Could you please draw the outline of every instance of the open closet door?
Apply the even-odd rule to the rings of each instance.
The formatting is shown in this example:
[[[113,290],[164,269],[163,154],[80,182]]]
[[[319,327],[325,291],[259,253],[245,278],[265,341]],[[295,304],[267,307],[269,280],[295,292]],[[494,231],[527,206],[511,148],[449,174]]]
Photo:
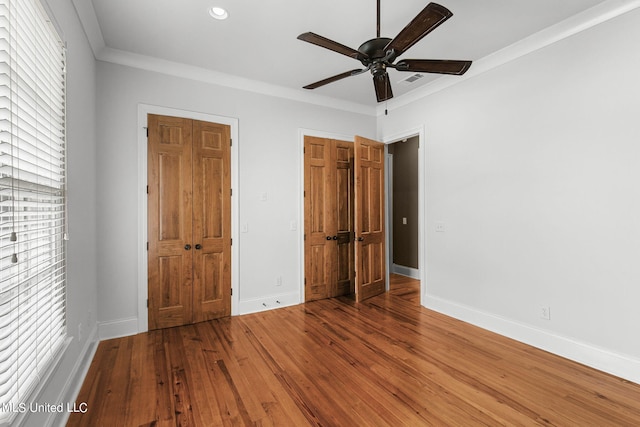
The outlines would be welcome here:
[[[383,293],[386,289],[384,211],[385,203],[384,186],[385,182],[384,153],[384,144],[379,142],[356,136],[354,146],[355,204],[355,231],[356,301],[362,301],[373,296]]]

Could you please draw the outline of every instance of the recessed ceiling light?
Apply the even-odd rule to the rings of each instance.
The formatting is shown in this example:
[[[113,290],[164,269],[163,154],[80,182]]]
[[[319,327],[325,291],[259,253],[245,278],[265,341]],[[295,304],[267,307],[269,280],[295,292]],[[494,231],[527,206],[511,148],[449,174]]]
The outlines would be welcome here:
[[[209,10],[209,15],[215,19],[222,20],[227,19],[229,15],[227,11],[225,9],[218,7],[211,7]]]

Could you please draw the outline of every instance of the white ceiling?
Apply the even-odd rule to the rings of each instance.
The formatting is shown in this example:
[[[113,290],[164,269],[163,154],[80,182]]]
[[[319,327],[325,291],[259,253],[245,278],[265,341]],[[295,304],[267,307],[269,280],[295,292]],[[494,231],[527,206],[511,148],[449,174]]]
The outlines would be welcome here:
[[[295,39],[300,33],[311,31],[356,49],[365,41],[375,37],[376,0],[77,0],[73,0],[77,8],[84,2],[80,14],[85,29],[93,27],[95,33],[89,36],[94,49],[105,47],[194,66],[301,91],[302,86],[361,66],[359,61]],[[599,0],[440,0],[438,2],[453,12],[453,17],[425,37],[401,57],[405,59],[456,59],[476,61],[544,29],[606,1]],[[370,106],[377,105],[370,73],[366,73],[315,89],[318,94]],[[381,36],[392,38],[427,4],[428,0],[381,0]],[[389,70],[395,98],[439,77],[435,75],[427,75],[412,85],[397,83],[412,74]],[[230,17],[225,21],[214,21],[207,13],[210,6],[221,6],[229,11]]]

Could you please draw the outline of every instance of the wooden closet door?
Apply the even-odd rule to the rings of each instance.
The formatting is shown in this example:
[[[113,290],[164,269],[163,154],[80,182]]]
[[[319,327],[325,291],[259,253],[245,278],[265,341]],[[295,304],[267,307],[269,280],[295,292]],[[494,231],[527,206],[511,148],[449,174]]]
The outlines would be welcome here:
[[[385,199],[384,190],[384,144],[361,137],[356,136],[354,145],[355,181],[355,229],[356,243],[355,247],[356,277],[356,301],[361,301],[384,292],[386,287],[385,241],[384,222]]]
[[[231,201],[230,162],[230,126],[199,121],[193,121],[193,236],[194,246],[193,261],[194,265],[193,288],[194,304],[193,302],[194,322],[209,320],[230,315],[231,269]]]
[[[336,174],[332,172],[333,157],[330,140],[305,135],[304,148],[305,248],[305,302],[329,297],[332,291],[335,274],[334,249],[336,244],[333,240],[335,225],[332,213],[334,209],[335,201],[334,183]]]
[[[230,126],[173,117],[148,115],[148,231],[149,243],[148,266],[149,329],[165,328],[229,316],[231,309],[231,208],[230,156]]]
[[[192,322],[192,275],[193,251],[191,247],[192,235],[192,126],[190,120],[178,118],[148,115],[148,233],[149,245],[148,260],[149,330],[181,325]]]
[[[353,143],[322,138],[305,136],[305,300],[308,301],[339,296],[353,293],[354,289],[353,218]]]

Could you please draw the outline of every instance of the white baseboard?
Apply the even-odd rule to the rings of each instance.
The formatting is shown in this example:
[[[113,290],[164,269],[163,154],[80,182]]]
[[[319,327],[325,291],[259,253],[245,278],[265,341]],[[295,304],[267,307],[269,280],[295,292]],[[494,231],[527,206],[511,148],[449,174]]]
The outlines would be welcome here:
[[[417,269],[396,264],[392,264],[391,268],[391,272],[395,274],[397,274],[409,277],[420,280],[420,271]]]
[[[446,300],[428,296],[424,300],[427,308],[464,321],[499,334],[555,354],[602,371],[631,381],[640,384],[640,360],[627,355],[620,354],[547,331],[523,324]]]
[[[300,302],[300,297],[299,293],[295,292],[291,293],[275,295],[264,298],[260,298],[245,300],[240,300],[239,305],[239,314],[248,314],[285,307],[289,306],[298,305]]]
[[[76,363],[64,386],[60,392],[60,396],[57,402],[66,402],[71,403],[75,402],[79,405],[81,402],[76,401],[85,378],[96,352],[99,343],[98,336],[98,328],[96,324],[89,335],[81,354]],[[65,426],[71,413],[67,410],[60,413],[51,413],[48,425],[54,425]]]
[[[110,339],[138,334],[138,317],[127,318],[104,322],[98,322],[98,329],[99,337],[100,341]]]
[[[267,297],[240,301],[238,313],[239,315],[252,313],[300,304],[300,298],[299,293],[295,292],[294,293],[280,294]],[[130,317],[128,318],[120,319],[98,323],[98,333],[100,341],[110,339],[134,335],[140,332],[138,328],[139,323],[137,317]]]

